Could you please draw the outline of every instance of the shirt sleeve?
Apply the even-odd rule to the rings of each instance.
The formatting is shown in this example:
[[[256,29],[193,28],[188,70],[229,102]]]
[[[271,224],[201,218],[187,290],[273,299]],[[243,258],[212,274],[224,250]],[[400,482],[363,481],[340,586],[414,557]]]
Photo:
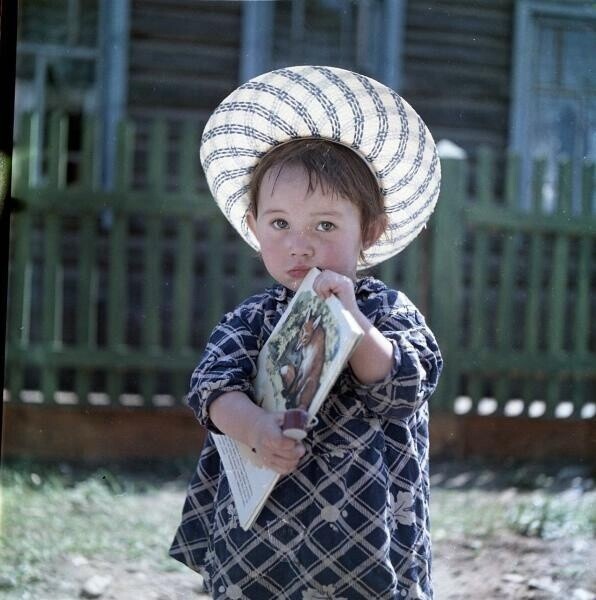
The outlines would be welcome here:
[[[372,411],[380,417],[391,419],[404,419],[409,417],[423,405],[434,391],[437,385],[443,362],[435,337],[427,326],[421,313],[404,295],[393,290],[387,290],[361,306],[361,310],[391,343],[393,347],[393,365],[391,371],[384,380],[370,384],[361,383],[349,368],[349,375],[354,391],[359,399]]]
[[[186,402],[194,412],[199,422],[208,429],[216,433],[222,433],[209,418],[209,407],[216,398],[226,392],[240,391],[245,393],[254,400],[253,380],[256,374],[256,363],[261,344],[258,333],[259,325],[249,321],[240,311],[227,314],[215,328],[211,335],[202,358],[192,375],[190,389]]]

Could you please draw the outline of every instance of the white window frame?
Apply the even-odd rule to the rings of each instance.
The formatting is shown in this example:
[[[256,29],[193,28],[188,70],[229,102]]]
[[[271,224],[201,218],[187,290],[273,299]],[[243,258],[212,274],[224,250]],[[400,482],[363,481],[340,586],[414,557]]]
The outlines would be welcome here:
[[[536,40],[539,32],[538,21],[539,17],[557,17],[578,20],[595,18],[594,3],[581,0],[517,0],[515,8],[515,31],[513,45],[513,64],[512,95],[509,138],[509,145],[512,151],[519,155],[522,161],[521,178],[521,201],[524,208],[530,207],[530,195],[529,172],[532,156],[527,151],[527,143],[530,138],[530,112],[533,108],[530,90],[531,83],[532,51],[536,46]]]

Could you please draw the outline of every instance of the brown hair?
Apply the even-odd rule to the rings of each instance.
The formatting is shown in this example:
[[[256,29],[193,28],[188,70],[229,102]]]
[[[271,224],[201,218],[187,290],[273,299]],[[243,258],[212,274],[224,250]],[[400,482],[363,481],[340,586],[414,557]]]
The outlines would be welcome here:
[[[361,215],[362,240],[369,243],[372,237],[385,230],[388,220],[384,208],[384,199],[376,177],[361,157],[348,147],[327,140],[304,138],[284,143],[270,150],[259,162],[255,168],[250,183],[250,209],[256,218],[258,209],[258,196],[264,176],[271,168],[277,167],[277,177],[285,167],[302,167],[308,176],[308,191],[312,192],[319,187],[326,193],[331,193],[349,201],[357,206]]]

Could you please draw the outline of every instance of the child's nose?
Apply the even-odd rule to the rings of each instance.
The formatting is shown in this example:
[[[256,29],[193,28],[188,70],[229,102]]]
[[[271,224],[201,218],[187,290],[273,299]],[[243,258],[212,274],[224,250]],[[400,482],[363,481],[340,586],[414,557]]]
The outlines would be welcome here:
[[[297,232],[290,236],[289,244],[290,254],[293,256],[312,256],[314,249],[312,243],[308,235],[304,232]]]

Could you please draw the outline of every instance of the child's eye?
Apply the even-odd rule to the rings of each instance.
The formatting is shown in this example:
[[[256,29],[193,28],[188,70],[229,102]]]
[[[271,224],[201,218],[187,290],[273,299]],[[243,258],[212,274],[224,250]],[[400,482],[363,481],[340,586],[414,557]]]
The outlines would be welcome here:
[[[317,230],[327,232],[334,230],[336,227],[333,223],[326,221],[322,221],[324,222],[319,223],[317,227]]]
[[[276,229],[283,230],[281,229],[286,229],[288,228],[288,224],[286,220],[285,219],[277,218],[279,219],[274,219],[272,222],[272,226]]]

